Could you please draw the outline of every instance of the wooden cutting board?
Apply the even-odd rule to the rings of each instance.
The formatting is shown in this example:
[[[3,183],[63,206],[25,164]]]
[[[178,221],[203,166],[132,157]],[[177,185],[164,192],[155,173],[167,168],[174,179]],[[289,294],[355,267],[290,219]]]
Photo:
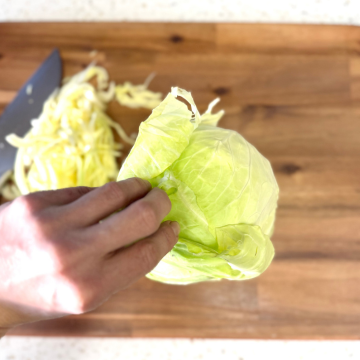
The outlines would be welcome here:
[[[150,87],[165,94],[175,85],[191,90],[200,110],[204,111],[211,100],[220,95],[222,101],[217,108],[225,108],[226,114],[220,125],[238,131],[271,161],[281,190],[274,242],[276,257],[269,269],[257,279],[241,282],[202,283],[189,286],[170,286],[143,279],[125,291],[120,292],[95,311],[87,314],[32,324],[17,328],[11,334],[91,336],[301,339],[360,339],[360,28],[344,26],[203,24],[61,23],[0,24],[0,111],[11,100],[21,86],[55,46],[59,48],[64,62],[64,75],[71,75],[85,67],[93,59],[89,54],[97,49],[96,60],[108,69],[112,79],[119,83],[128,80],[140,84],[153,70],[158,74]],[[112,103],[109,110],[112,117],[121,123],[129,134],[151,113],[147,110],[131,110]]]

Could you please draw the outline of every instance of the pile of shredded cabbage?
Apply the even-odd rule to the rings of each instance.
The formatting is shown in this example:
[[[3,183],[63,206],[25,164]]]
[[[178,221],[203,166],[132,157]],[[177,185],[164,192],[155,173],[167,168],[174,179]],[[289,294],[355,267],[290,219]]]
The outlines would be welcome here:
[[[109,81],[108,72],[103,68],[92,64],[84,70],[70,78],[65,78],[62,87],[52,93],[44,104],[42,113],[38,118],[31,121],[31,130],[22,138],[14,134],[7,135],[6,139],[10,144],[18,148],[13,174],[10,170],[0,180],[0,192],[5,198],[10,199],[36,191],[57,189],[82,185],[96,187],[116,179],[119,169],[116,159],[121,155],[122,145],[114,140],[112,129],[116,131],[122,140],[132,145],[135,141],[125,133],[121,126],[110,118],[106,113],[107,104],[114,98],[122,105],[133,108],[142,107],[153,109],[162,101],[162,94],[153,92],[147,89],[154,75],[150,75],[144,84],[135,86],[129,82],[119,85]],[[96,87],[89,81],[95,77],[97,81]]]

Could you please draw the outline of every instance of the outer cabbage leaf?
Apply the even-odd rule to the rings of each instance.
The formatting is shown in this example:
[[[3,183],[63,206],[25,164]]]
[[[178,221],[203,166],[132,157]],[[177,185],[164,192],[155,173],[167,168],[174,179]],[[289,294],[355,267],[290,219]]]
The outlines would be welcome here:
[[[140,126],[138,137],[135,144],[129,154],[119,173],[118,179],[124,179],[132,177],[138,177],[149,180],[159,175],[179,157],[188,144],[190,136],[197,126],[200,121],[200,116],[194,103],[190,93],[181,90],[179,95],[189,101],[193,108],[193,112],[189,110],[185,104],[177,100],[173,94],[178,95],[176,89],[163,100],[159,106],[155,108],[149,118],[144,122]]]

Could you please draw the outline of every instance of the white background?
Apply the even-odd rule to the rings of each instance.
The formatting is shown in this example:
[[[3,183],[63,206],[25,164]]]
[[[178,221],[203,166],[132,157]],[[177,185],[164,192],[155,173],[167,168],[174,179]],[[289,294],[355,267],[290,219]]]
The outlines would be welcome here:
[[[0,0],[0,21],[117,21],[190,21],[205,22],[209,21],[307,23],[360,24],[360,0],[243,0],[185,0],[179,1],[173,0],[99,0]],[[261,360],[270,359],[283,360],[360,359],[360,342],[349,342],[313,341],[309,342],[224,340],[134,339],[108,339],[5,337],[0,342],[0,360],[73,360],[109,360],[113,359],[150,360],[204,359],[229,360]]]
[[[147,0],[21,0],[0,0],[0,21],[17,21],[56,20],[67,21],[76,20],[95,21],[114,20],[137,21],[225,21],[258,22],[284,22],[360,24],[360,0]]]
[[[0,360],[141,360],[336,360],[360,360],[360,342],[341,341],[337,342],[325,341],[320,342],[312,341],[265,341],[243,340],[220,340],[140,339],[95,339],[73,338],[37,338],[7,337],[0,342]]]

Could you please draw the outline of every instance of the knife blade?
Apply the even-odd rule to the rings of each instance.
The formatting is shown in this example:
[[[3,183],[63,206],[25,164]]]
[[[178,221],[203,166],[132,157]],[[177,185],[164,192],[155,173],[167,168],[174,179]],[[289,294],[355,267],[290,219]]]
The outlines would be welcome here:
[[[22,87],[13,101],[5,109],[0,118],[0,177],[7,171],[13,168],[17,149],[6,142],[5,137],[12,132],[19,136],[24,136],[29,130],[31,126],[30,121],[38,117],[42,113],[43,104],[49,96],[56,88],[60,86],[62,75],[62,65],[59,50],[55,49],[53,51],[28,81]]]

